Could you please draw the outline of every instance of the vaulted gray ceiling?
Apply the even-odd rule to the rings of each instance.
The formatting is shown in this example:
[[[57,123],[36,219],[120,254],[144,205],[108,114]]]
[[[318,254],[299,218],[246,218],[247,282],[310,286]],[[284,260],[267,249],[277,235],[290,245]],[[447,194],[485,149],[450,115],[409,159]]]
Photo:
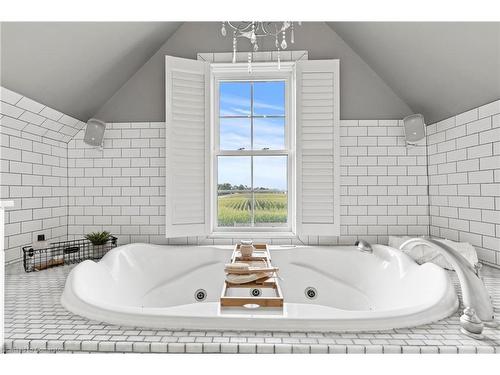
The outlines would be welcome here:
[[[165,115],[165,55],[196,59],[197,52],[227,52],[232,50],[232,41],[229,36],[225,38],[220,35],[220,22],[186,22],[166,41],[149,61],[124,85],[113,96],[98,112],[96,116],[108,122],[147,121],[164,121]],[[323,22],[306,22],[295,30],[295,43],[289,48],[295,50],[308,50],[309,59],[340,59],[340,90],[341,94],[340,113],[342,119],[399,119],[411,113],[411,109],[393,91],[344,41]],[[275,50],[273,41],[268,40],[261,44],[261,50]],[[239,41],[240,48],[250,48],[250,42]]]
[[[424,114],[428,124],[457,114],[500,98],[500,23],[454,22],[334,22],[328,24],[393,90],[402,99],[416,112]]]
[[[21,23],[5,23],[1,23],[1,85],[53,108],[84,121],[97,114],[102,115],[106,121],[161,121],[164,115],[163,91],[163,54],[178,56],[195,58],[197,52],[221,52],[231,50],[231,38],[221,39],[218,33],[220,23],[181,22]],[[500,23],[459,23],[315,22],[305,23],[296,32],[296,44],[293,49],[307,49],[311,59],[341,58],[341,118],[399,118],[413,112],[423,113],[428,124],[500,98]]]
[[[175,31],[180,26],[178,22],[13,22],[1,22],[1,85],[5,87],[83,121],[87,121],[156,51]]]

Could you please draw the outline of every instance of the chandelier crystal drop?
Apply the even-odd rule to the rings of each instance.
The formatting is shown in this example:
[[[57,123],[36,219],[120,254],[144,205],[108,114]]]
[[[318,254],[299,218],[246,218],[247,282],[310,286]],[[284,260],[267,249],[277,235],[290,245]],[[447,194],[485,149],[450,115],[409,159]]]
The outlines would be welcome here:
[[[234,22],[224,21],[221,27],[221,35],[226,38],[228,29],[233,31],[233,52],[232,61],[234,64],[237,60],[238,44],[237,39],[245,39],[249,41],[248,62],[248,68],[249,74],[252,70],[252,52],[257,52],[265,39],[274,39],[274,43],[278,56],[278,68],[280,68],[280,50],[284,50],[288,48],[287,37],[292,45],[295,41],[294,28],[294,22],[289,21],[277,22],[245,21]],[[299,27],[302,22],[298,22]],[[281,44],[279,40],[281,35]]]
[[[287,47],[287,43],[285,37],[282,39],[281,45],[281,49],[286,49]]]

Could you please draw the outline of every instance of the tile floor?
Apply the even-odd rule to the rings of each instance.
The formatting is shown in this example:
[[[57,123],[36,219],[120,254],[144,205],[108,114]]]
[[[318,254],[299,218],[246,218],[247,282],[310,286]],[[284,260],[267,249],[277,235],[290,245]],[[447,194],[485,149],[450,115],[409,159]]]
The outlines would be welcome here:
[[[143,329],[136,327],[116,326],[86,319],[66,311],[60,304],[59,300],[68,273],[73,266],[65,266],[34,273],[24,273],[19,264],[6,267],[5,300],[5,333],[4,352],[104,352],[173,353],[500,353],[500,329],[485,328],[485,339],[480,341],[472,339],[460,333],[458,313],[444,320],[415,328],[355,333],[329,332],[273,332],[193,331],[188,328],[179,331]],[[500,320],[500,270],[484,267],[482,271],[482,277],[494,301],[496,318]],[[455,274],[450,272],[455,285],[458,285]]]

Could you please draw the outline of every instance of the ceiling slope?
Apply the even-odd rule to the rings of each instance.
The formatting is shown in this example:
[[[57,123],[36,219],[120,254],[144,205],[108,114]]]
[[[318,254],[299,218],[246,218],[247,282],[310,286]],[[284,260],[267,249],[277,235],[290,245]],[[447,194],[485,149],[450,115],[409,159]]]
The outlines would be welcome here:
[[[132,78],[124,84],[98,112],[96,116],[108,122],[157,121],[165,121],[164,55],[195,59],[198,52],[227,52],[232,50],[232,39],[220,37],[220,22],[186,22],[166,41],[144,66],[142,66]],[[323,22],[307,22],[296,28],[293,50],[308,50],[310,59],[340,59],[341,95],[341,110],[340,114],[342,119],[399,119],[413,112],[409,106],[395,94],[391,88],[333,31]],[[261,45],[261,50],[274,50],[273,43]]]
[[[175,31],[180,26],[178,22],[39,22],[2,22],[1,27],[1,85],[5,87],[83,121],[87,121],[154,53]]]
[[[428,124],[447,118],[475,107],[489,103],[500,98],[500,23],[444,22],[433,23],[425,22],[335,22],[327,24],[350,45],[369,66],[415,111],[423,114]]]

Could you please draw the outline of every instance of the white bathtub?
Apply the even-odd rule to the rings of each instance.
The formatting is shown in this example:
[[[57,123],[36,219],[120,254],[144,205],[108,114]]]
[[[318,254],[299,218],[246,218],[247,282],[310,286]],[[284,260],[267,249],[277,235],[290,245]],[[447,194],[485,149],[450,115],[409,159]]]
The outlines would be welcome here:
[[[219,301],[224,278],[223,266],[230,258],[231,246],[200,246],[192,247],[131,244],[113,249],[98,263],[88,260],[75,267],[68,276],[61,300],[64,307],[73,313],[95,320],[126,326],[176,329],[272,330],[291,331],[347,331],[380,330],[415,326],[439,320],[452,314],[458,307],[457,296],[446,272],[434,264],[419,265],[400,251],[386,246],[374,245],[374,254],[362,253],[354,247],[345,246],[327,247],[271,247],[272,260],[280,269],[281,285],[285,303],[283,309],[263,308],[254,309],[238,308],[220,308]],[[206,290],[206,298],[202,303],[195,300],[195,292],[199,289]],[[315,299],[307,299],[304,290],[311,286],[318,292]]]

